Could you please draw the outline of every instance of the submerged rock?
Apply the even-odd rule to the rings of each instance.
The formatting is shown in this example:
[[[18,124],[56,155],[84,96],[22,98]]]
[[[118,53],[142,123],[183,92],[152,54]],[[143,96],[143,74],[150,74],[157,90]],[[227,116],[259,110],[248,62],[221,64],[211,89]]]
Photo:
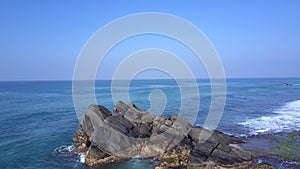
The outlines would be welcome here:
[[[76,152],[85,153],[85,163],[90,166],[96,166],[137,157],[142,158],[156,158],[162,163],[156,168],[199,168],[217,166],[232,166],[244,166],[251,163],[252,155],[249,153],[230,145],[235,144],[246,143],[243,139],[228,135],[218,131],[213,131],[198,127],[194,127],[188,122],[175,114],[170,117],[155,116],[148,112],[138,108],[133,104],[126,104],[120,101],[115,107],[114,112],[110,112],[107,108],[97,105],[91,105],[83,118],[74,134],[73,140],[78,146],[72,151]]]

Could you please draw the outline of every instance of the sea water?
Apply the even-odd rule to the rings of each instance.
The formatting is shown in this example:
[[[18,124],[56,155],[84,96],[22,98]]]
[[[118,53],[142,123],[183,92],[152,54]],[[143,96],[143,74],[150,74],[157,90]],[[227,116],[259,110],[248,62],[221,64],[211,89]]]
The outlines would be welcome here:
[[[30,169],[51,168],[73,168],[84,169],[88,168],[84,163],[84,154],[79,154],[69,153],[72,149],[72,140],[73,134],[79,122],[75,113],[72,96],[72,81],[12,81],[10,82],[0,82],[0,168],[26,168]],[[266,136],[270,134],[283,133],[287,133],[300,130],[300,78],[274,78],[258,79],[227,79],[227,85],[226,102],[223,115],[217,129],[225,133],[246,137],[251,139],[251,137]],[[180,89],[175,80],[135,80],[130,83],[129,90],[130,101],[134,103],[139,107],[146,110],[150,109],[149,93],[154,90],[158,89],[163,92],[166,99],[165,110],[160,114],[167,116],[171,114],[176,114],[180,111],[181,97]],[[185,115],[185,119],[191,121],[195,120],[194,125],[203,125],[209,111],[211,99],[211,85],[208,79],[197,79],[200,96],[199,112],[197,114],[196,119],[189,119],[190,115]],[[95,82],[95,91],[98,104],[104,105],[112,111],[114,104],[111,93],[111,81],[105,80],[100,80]],[[127,169],[128,168],[153,168],[157,163],[152,160],[133,159],[127,162],[112,164],[101,168]],[[190,93],[189,97],[183,99],[193,104],[193,101],[195,93]],[[280,85],[285,81],[294,85],[286,86]],[[288,166],[282,165],[284,161],[277,162],[286,169]],[[294,166],[299,167],[297,162]],[[185,85],[192,85],[187,82]]]

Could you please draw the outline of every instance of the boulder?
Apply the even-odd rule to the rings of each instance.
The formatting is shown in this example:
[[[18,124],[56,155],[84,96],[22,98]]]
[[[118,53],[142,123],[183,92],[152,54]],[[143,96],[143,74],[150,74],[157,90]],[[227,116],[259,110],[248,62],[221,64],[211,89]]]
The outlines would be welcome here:
[[[79,124],[74,134],[73,138],[73,142],[78,143],[80,144],[85,143],[88,141],[88,137],[84,131],[81,125],[82,124]]]
[[[95,161],[105,158],[107,156],[109,156],[101,150],[96,146],[95,145],[91,145],[88,150],[86,154],[86,159],[92,160]]]
[[[82,120],[78,126],[75,132],[73,138],[73,140],[75,143],[79,143],[77,147],[74,151],[81,152],[86,151],[86,145],[87,147],[91,144],[90,143],[89,139],[94,131],[94,130],[99,124],[103,124],[105,119],[108,117],[110,117],[112,115],[110,111],[106,108],[104,106],[96,105],[90,105],[88,110],[84,116]]]
[[[113,114],[108,110],[108,109],[103,106],[94,105],[90,105],[89,108],[88,112],[85,114],[82,120],[81,124],[80,124],[82,129],[87,136],[90,137],[94,130],[98,125],[103,123],[104,119],[105,119]]]
[[[215,130],[215,131],[210,130],[202,128],[197,127],[195,128],[191,128],[188,134],[188,138],[189,136],[193,141],[198,142],[202,142],[208,139],[212,141],[219,142],[225,144],[237,144],[246,143],[246,141],[244,139],[236,137],[229,135],[227,135],[221,132]]]
[[[123,134],[125,134],[129,132],[133,127],[133,125],[126,119],[119,114],[115,114],[114,116],[111,116],[105,119],[105,121],[106,125],[107,125],[120,132]]]
[[[128,136],[136,138],[147,138],[151,136],[151,128],[152,130],[151,124],[147,123],[135,123],[134,127],[132,129],[128,135]]]
[[[191,153],[190,160],[188,165],[193,166],[197,166],[202,164],[205,162],[211,162],[225,164],[230,164],[241,163],[245,161],[251,161],[252,157],[250,153],[245,152],[231,146],[230,144],[242,143],[246,142],[243,139],[228,135],[222,133],[218,131],[212,131],[207,129],[201,128],[192,128],[188,135],[193,141],[194,147]]]
[[[157,168],[200,168],[209,164],[214,164],[211,166],[226,165],[235,165],[250,162],[252,159],[252,155],[230,145],[235,144],[246,143],[243,139],[228,135],[218,131],[214,131],[198,127],[194,127],[187,121],[177,115],[173,115],[169,117],[155,116],[144,110],[139,109],[133,104],[129,104],[119,101],[114,108],[114,113],[111,113],[106,107],[95,105],[91,105],[76,130],[73,139],[74,142],[79,143],[73,152],[82,152],[86,154],[85,161],[89,166],[94,166],[101,165],[117,161],[138,157],[143,158],[147,158],[151,157],[156,158],[161,162]]]
[[[189,132],[192,128],[193,126],[187,121],[182,118],[177,116],[178,115],[172,115],[170,119],[172,123],[172,128],[173,128],[178,131],[186,137],[187,137]]]
[[[117,112],[123,115],[128,109],[130,107],[128,105],[121,101],[119,101],[115,107],[116,112]]]
[[[130,140],[123,132],[115,129],[119,127],[116,127],[114,128],[109,125],[105,124],[103,125],[101,125],[97,126],[97,127],[89,139],[90,142],[95,145],[106,153],[110,155],[113,155],[121,153],[121,151],[122,151],[132,146],[132,144]]]
[[[126,110],[125,106],[119,107],[117,104],[116,108],[117,110],[121,109],[122,111],[126,111],[121,113],[124,117],[125,118],[130,121],[134,123],[148,123],[153,121],[154,117],[151,113],[145,111],[137,108],[134,104],[128,104],[127,111],[124,110]]]

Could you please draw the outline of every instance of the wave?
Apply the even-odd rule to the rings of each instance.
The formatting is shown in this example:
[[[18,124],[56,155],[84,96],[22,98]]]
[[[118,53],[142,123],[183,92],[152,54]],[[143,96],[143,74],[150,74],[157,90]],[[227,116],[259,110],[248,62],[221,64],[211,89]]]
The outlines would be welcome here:
[[[264,116],[257,118],[246,120],[245,122],[237,123],[244,126],[250,131],[250,135],[254,135],[268,133],[290,132],[291,131],[299,131],[300,127],[300,100],[296,100],[298,101],[293,101],[286,104],[273,112],[276,114],[268,116]]]
[[[72,153],[73,149],[74,151],[75,145],[62,145],[62,146],[55,148],[54,152],[59,155],[63,155],[63,156],[65,155],[69,157],[73,157],[68,155],[72,154],[70,153],[75,154],[75,158],[74,156],[76,162],[85,163],[85,154],[83,153]]]
[[[68,145],[70,146],[64,145],[61,146],[56,148],[55,149],[54,151],[58,153],[67,153],[72,151],[75,147],[74,145]]]
[[[84,163],[85,163],[85,154],[83,153],[78,153],[79,157],[79,161],[78,159],[77,162]]]

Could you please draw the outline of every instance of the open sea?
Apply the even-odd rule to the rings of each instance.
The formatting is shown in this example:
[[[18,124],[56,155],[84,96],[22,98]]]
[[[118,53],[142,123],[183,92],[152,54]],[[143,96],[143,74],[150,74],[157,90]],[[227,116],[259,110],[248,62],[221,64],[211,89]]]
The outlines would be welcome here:
[[[12,169],[16,168],[31,169],[50,169],[67,168],[88,169],[86,165],[80,162],[80,155],[69,152],[72,147],[72,137],[79,123],[74,108],[72,96],[72,81],[2,81],[0,85],[0,169]],[[250,143],[244,148],[251,149],[264,149],[271,152],[271,148],[268,142],[269,138],[283,139],[288,138],[289,133],[295,133],[299,135],[300,125],[300,78],[251,78],[247,79],[227,79],[227,96],[225,110],[217,129],[225,133],[248,138]],[[131,101],[138,107],[146,110],[150,109],[149,94],[152,90],[157,89],[164,92],[167,101],[162,115],[178,114],[180,108],[181,96],[179,88],[174,80],[133,80],[129,87],[129,94]],[[200,106],[195,125],[203,125],[208,113],[211,100],[211,88],[209,79],[198,79],[197,83],[200,91]],[[98,80],[95,89],[98,104],[104,105],[112,111],[114,104],[111,93],[111,81],[105,80]],[[297,150],[293,152],[293,160],[286,160],[279,158],[272,158],[262,157],[256,160],[260,163],[271,163],[277,168],[300,168],[300,152]],[[154,168],[157,162],[150,160],[133,159],[129,161],[101,167],[103,168],[118,169],[125,169]],[[291,142],[300,147],[300,140],[296,139]],[[281,85],[284,81],[293,85],[287,86]],[[188,101],[193,104],[193,97],[187,97]],[[189,120],[188,111],[185,118]]]

